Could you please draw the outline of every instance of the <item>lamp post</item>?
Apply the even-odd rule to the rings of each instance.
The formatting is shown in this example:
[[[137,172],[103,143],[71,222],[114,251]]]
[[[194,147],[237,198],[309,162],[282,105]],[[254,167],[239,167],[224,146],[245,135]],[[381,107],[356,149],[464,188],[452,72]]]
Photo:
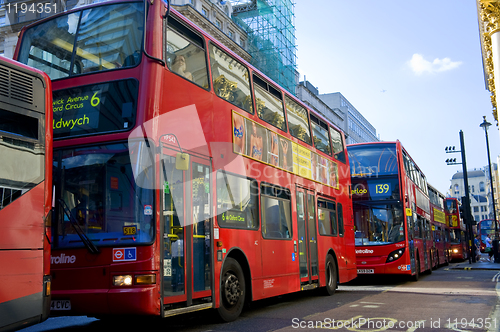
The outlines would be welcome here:
[[[499,262],[498,251],[498,229],[495,204],[493,188],[492,167],[491,165],[490,154],[488,134],[488,128],[492,125],[486,120],[486,116],[483,116],[483,122],[479,125],[484,129],[485,133],[487,150],[489,171],[490,183],[491,198],[493,203],[493,217],[495,228],[495,237],[493,243],[493,250],[496,264]]]

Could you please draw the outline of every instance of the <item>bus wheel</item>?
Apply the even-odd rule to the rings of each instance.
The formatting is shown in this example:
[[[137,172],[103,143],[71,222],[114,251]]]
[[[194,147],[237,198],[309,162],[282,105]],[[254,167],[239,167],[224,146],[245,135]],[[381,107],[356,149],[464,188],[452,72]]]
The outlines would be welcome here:
[[[222,271],[221,280],[221,297],[220,306],[218,309],[218,314],[223,321],[230,322],[236,320],[241,313],[245,302],[245,281],[243,271],[238,262],[234,258],[227,258]]]
[[[328,254],[326,262],[326,280],[325,295],[329,296],[334,294],[336,290],[337,286],[337,268],[334,260],[332,256]]]

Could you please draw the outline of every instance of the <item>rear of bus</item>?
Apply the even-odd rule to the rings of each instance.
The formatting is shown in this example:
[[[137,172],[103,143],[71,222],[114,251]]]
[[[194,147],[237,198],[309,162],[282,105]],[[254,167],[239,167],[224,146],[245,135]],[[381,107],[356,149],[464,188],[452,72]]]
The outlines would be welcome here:
[[[51,281],[50,272],[50,258],[52,182],[51,164],[52,160],[52,100],[50,79],[44,73],[9,59],[0,56],[0,327],[1,331],[14,330],[40,322],[47,318],[50,310]]]

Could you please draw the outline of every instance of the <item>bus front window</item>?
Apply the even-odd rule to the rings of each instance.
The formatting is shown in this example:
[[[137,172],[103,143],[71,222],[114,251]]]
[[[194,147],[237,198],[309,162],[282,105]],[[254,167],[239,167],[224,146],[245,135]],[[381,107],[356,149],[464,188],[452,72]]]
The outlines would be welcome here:
[[[25,31],[21,44],[19,56],[19,61],[46,72],[52,80],[86,73],[134,66],[139,63],[141,54],[143,35],[144,9],[141,3],[128,3],[105,5],[60,16],[31,27]]]
[[[451,238],[450,240],[451,244],[460,244],[461,240],[461,230],[457,229],[453,229],[450,233]]]
[[[405,239],[403,210],[399,204],[382,204],[370,205],[359,203],[354,203],[355,235],[355,243],[357,246],[366,245],[379,245],[395,243],[403,241]]]
[[[55,247],[59,248],[76,247],[82,247],[83,243],[75,228],[79,227],[96,246],[139,244],[152,243],[154,235],[154,183],[152,167],[135,177],[132,168],[142,161],[133,160],[140,155],[132,152],[137,148],[130,145],[130,155],[128,144],[111,144],[105,145],[56,151],[54,167],[54,183],[59,204],[55,234]]]

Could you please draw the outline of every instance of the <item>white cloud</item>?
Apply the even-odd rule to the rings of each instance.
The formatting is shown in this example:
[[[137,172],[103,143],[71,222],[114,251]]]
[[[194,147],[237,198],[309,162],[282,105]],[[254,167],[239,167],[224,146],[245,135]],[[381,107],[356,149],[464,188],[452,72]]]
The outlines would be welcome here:
[[[463,63],[460,61],[453,61],[449,58],[438,59],[438,57],[431,62],[425,59],[422,55],[418,54],[414,54],[408,64],[412,70],[416,75],[421,75],[425,73],[430,73],[432,74],[446,71],[454,69],[460,66]]]

